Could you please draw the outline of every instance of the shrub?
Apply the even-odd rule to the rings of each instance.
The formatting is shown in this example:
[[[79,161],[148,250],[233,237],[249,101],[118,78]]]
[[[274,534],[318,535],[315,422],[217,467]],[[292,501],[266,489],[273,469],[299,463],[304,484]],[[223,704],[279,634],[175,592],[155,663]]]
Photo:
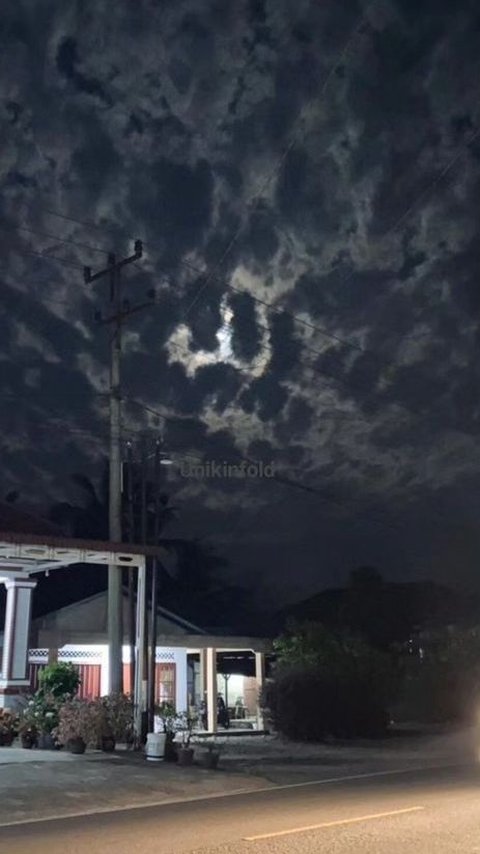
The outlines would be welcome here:
[[[40,691],[35,693],[28,701],[26,706],[23,710],[21,716],[21,724],[23,729],[33,729],[40,734],[51,734],[53,730],[58,724],[58,717],[60,700],[51,694],[44,693]]]
[[[177,730],[177,715],[175,706],[171,703],[165,701],[160,704],[155,706],[154,713],[160,718],[164,732],[173,738]]]
[[[317,741],[329,736],[349,738],[356,736],[371,737],[384,734],[389,722],[388,707],[395,685],[389,658],[356,638],[335,636],[320,626],[308,624],[294,627],[291,634],[283,637],[276,643],[277,661],[273,679],[267,683],[261,701],[273,727],[288,738],[307,741]]]
[[[100,701],[105,711],[105,734],[111,734],[117,742],[128,743],[132,740],[133,735],[134,717],[134,710],[132,697],[126,694],[118,693],[104,696]]]
[[[87,746],[96,747],[104,734],[105,720],[105,709],[99,701],[91,701],[72,698],[63,703],[59,710],[59,719],[58,724],[53,733],[60,743],[66,745],[73,739],[82,738]]]
[[[54,663],[46,666],[40,673],[39,678],[40,689],[42,693],[50,694],[56,698],[63,699],[69,696],[74,696],[77,692],[81,681],[78,672],[71,663]]]
[[[14,713],[5,709],[0,709],[0,735],[6,735],[17,736],[19,729],[19,721],[18,716]]]

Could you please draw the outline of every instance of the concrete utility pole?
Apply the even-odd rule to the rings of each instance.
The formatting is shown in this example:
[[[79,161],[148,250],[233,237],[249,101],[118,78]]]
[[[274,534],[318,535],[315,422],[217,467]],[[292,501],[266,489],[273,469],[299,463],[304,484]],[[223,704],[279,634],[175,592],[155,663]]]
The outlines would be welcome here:
[[[86,283],[91,283],[106,276],[110,279],[110,299],[113,309],[113,315],[105,320],[98,316],[99,321],[113,326],[110,355],[110,431],[109,454],[109,537],[112,542],[122,542],[122,464],[121,441],[121,374],[122,328],[125,318],[133,311],[128,306],[124,308],[121,298],[121,282],[120,275],[122,268],[140,259],[143,253],[142,241],[136,240],[134,247],[134,254],[119,261],[113,253],[108,256],[108,267],[93,274],[90,267],[84,267],[84,278]],[[123,626],[122,570],[115,566],[108,566],[108,632],[109,654],[109,693],[123,691],[123,669],[122,660]]]

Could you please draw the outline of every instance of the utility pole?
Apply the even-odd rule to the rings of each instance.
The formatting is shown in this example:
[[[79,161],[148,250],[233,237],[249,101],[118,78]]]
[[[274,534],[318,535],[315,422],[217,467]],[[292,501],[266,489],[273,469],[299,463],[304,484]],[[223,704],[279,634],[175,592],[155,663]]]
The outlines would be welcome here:
[[[156,696],[156,658],[157,624],[158,586],[158,559],[155,555],[152,561],[151,584],[151,614],[148,665],[148,698],[147,702],[148,722],[148,732],[154,732],[154,723]],[[154,545],[158,546],[160,530],[160,483],[161,449],[160,442],[157,440],[155,448],[154,471],[154,500],[155,504],[154,517]]]
[[[134,569],[130,567],[128,569],[128,611],[129,633],[130,663],[129,667],[130,673],[130,692],[133,693],[135,684],[135,657],[136,623],[135,594],[134,591],[135,586]],[[129,540],[132,545],[135,541],[134,498],[134,469],[132,449],[132,444],[130,440],[127,444],[127,508],[128,518]]]
[[[128,305],[124,307],[121,297],[121,270],[126,266],[140,259],[143,253],[142,241],[136,240],[134,247],[134,254],[118,261],[115,254],[108,254],[108,267],[93,274],[90,267],[84,267],[84,281],[89,284],[108,275],[110,283],[110,300],[113,310],[112,316],[104,320],[97,314],[98,321],[113,325],[110,353],[110,431],[109,454],[109,537],[112,542],[122,542],[122,464],[121,441],[121,375],[122,327],[125,319],[132,311]],[[121,692],[123,688],[123,672],[122,655],[123,631],[122,570],[115,566],[108,566],[108,633],[109,655],[109,693]]]
[[[145,596],[143,612],[144,631],[143,632],[143,647],[139,652],[138,660],[142,675],[142,684],[145,689],[145,707],[143,711],[141,731],[142,741],[146,740],[148,729],[148,622],[148,593],[149,561],[146,559],[145,572]],[[146,437],[142,435],[141,442],[141,481],[140,485],[141,497],[141,539],[142,545],[146,545],[148,537],[148,510],[147,503],[148,499],[147,464],[147,454]]]

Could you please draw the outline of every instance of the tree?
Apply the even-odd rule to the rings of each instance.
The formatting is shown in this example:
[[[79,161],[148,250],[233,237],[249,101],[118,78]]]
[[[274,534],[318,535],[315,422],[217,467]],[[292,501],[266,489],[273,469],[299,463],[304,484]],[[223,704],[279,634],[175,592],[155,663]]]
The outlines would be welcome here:
[[[384,733],[389,721],[388,709],[396,688],[395,672],[390,658],[353,635],[333,633],[319,623],[290,624],[286,634],[275,641],[276,662],[273,680],[267,684],[264,701],[276,729],[289,738],[316,741],[330,735],[343,737],[380,735]]]
[[[145,484],[146,543],[161,545],[170,556],[169,560],[160,560],[158,578],[163,604],[194,622],[200,622],[204,625],[234,628],[244,631],[252,614],[247,592],[239,587],[226,584],[222,575],[228,564],[224,558],[216,553],[212,545],[198,538],[194,540],[165,538],[164,533],[167,526],[178,514],[166,493],[160,493],[158,502],[155,501],[155,485],[148,478]],[[106,462],[98,489],[84,474],[72,474],[72,480],[79,489],[83,499],[78,505],[62,501],[51,508],[49,518],[64,528],[70,536],[88,539],[108,540],[108,464]],[[122,507],[123,540],[141,543],[143,538],[143,485],[140,465],[132,469],[132,482],[125,484]],[[127,497],[130,492],[132,496],[132,507],[128,505]],[[155,530],[158,530],[158,538],[155,544]]]
[[[480,629],[476,628],[465,629],[451,628],[428,633],[422,640],[422,656],[405,656],[405,675],[403,689],[398,709],[398,718],[425,722],[455,722],[470,723],[477,720],[480,700]]]
[[[350,574],[349,585],[352,590],[359,592],[378,592],[383,586],[383,579],[381,574],[376,568],[369,566],[363,566],[351,571]]]
[[[80,473],[73,474],[70,479],[80,490],[83,500],[79,505],[68,502],[57,503],[51,508],[49,516],[50,520],[66,528],[71,536],[87,539],[109,540],[109,469],[106,461],[98,490],[89,478]],[[123,541],[131,541],[141,543],[143,538],[143,517],[142,478],[139,466],[133,469],[131,488],[133,513],[129,510],[128,487],[122,492],[122,523]],[[176,518],[177,509],[170,504],[169,496],[165,492],[160,493],[158,502],[159,508],[158,517],[156,513],[155,485],[147,478],[145,507],[146,515],[146,542],[153,545],[156,526],[160,537],[169,522]],[[133,529],[130,520],[133,515]]]

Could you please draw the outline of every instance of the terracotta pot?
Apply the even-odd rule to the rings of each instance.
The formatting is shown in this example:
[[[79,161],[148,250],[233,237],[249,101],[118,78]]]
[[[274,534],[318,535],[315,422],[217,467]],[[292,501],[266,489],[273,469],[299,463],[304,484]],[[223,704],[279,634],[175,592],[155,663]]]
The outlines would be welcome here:
[[[70,753],[79,755],[85,753],[86,747],[85,741],[82,738],[78,737],[69,740],[67,746]]]
[[[179,747],[177,752],[178,756],[178,764],[181,766],[190,766],[193,764],[193,760],[194,752],[193,748],[187,747]]]

